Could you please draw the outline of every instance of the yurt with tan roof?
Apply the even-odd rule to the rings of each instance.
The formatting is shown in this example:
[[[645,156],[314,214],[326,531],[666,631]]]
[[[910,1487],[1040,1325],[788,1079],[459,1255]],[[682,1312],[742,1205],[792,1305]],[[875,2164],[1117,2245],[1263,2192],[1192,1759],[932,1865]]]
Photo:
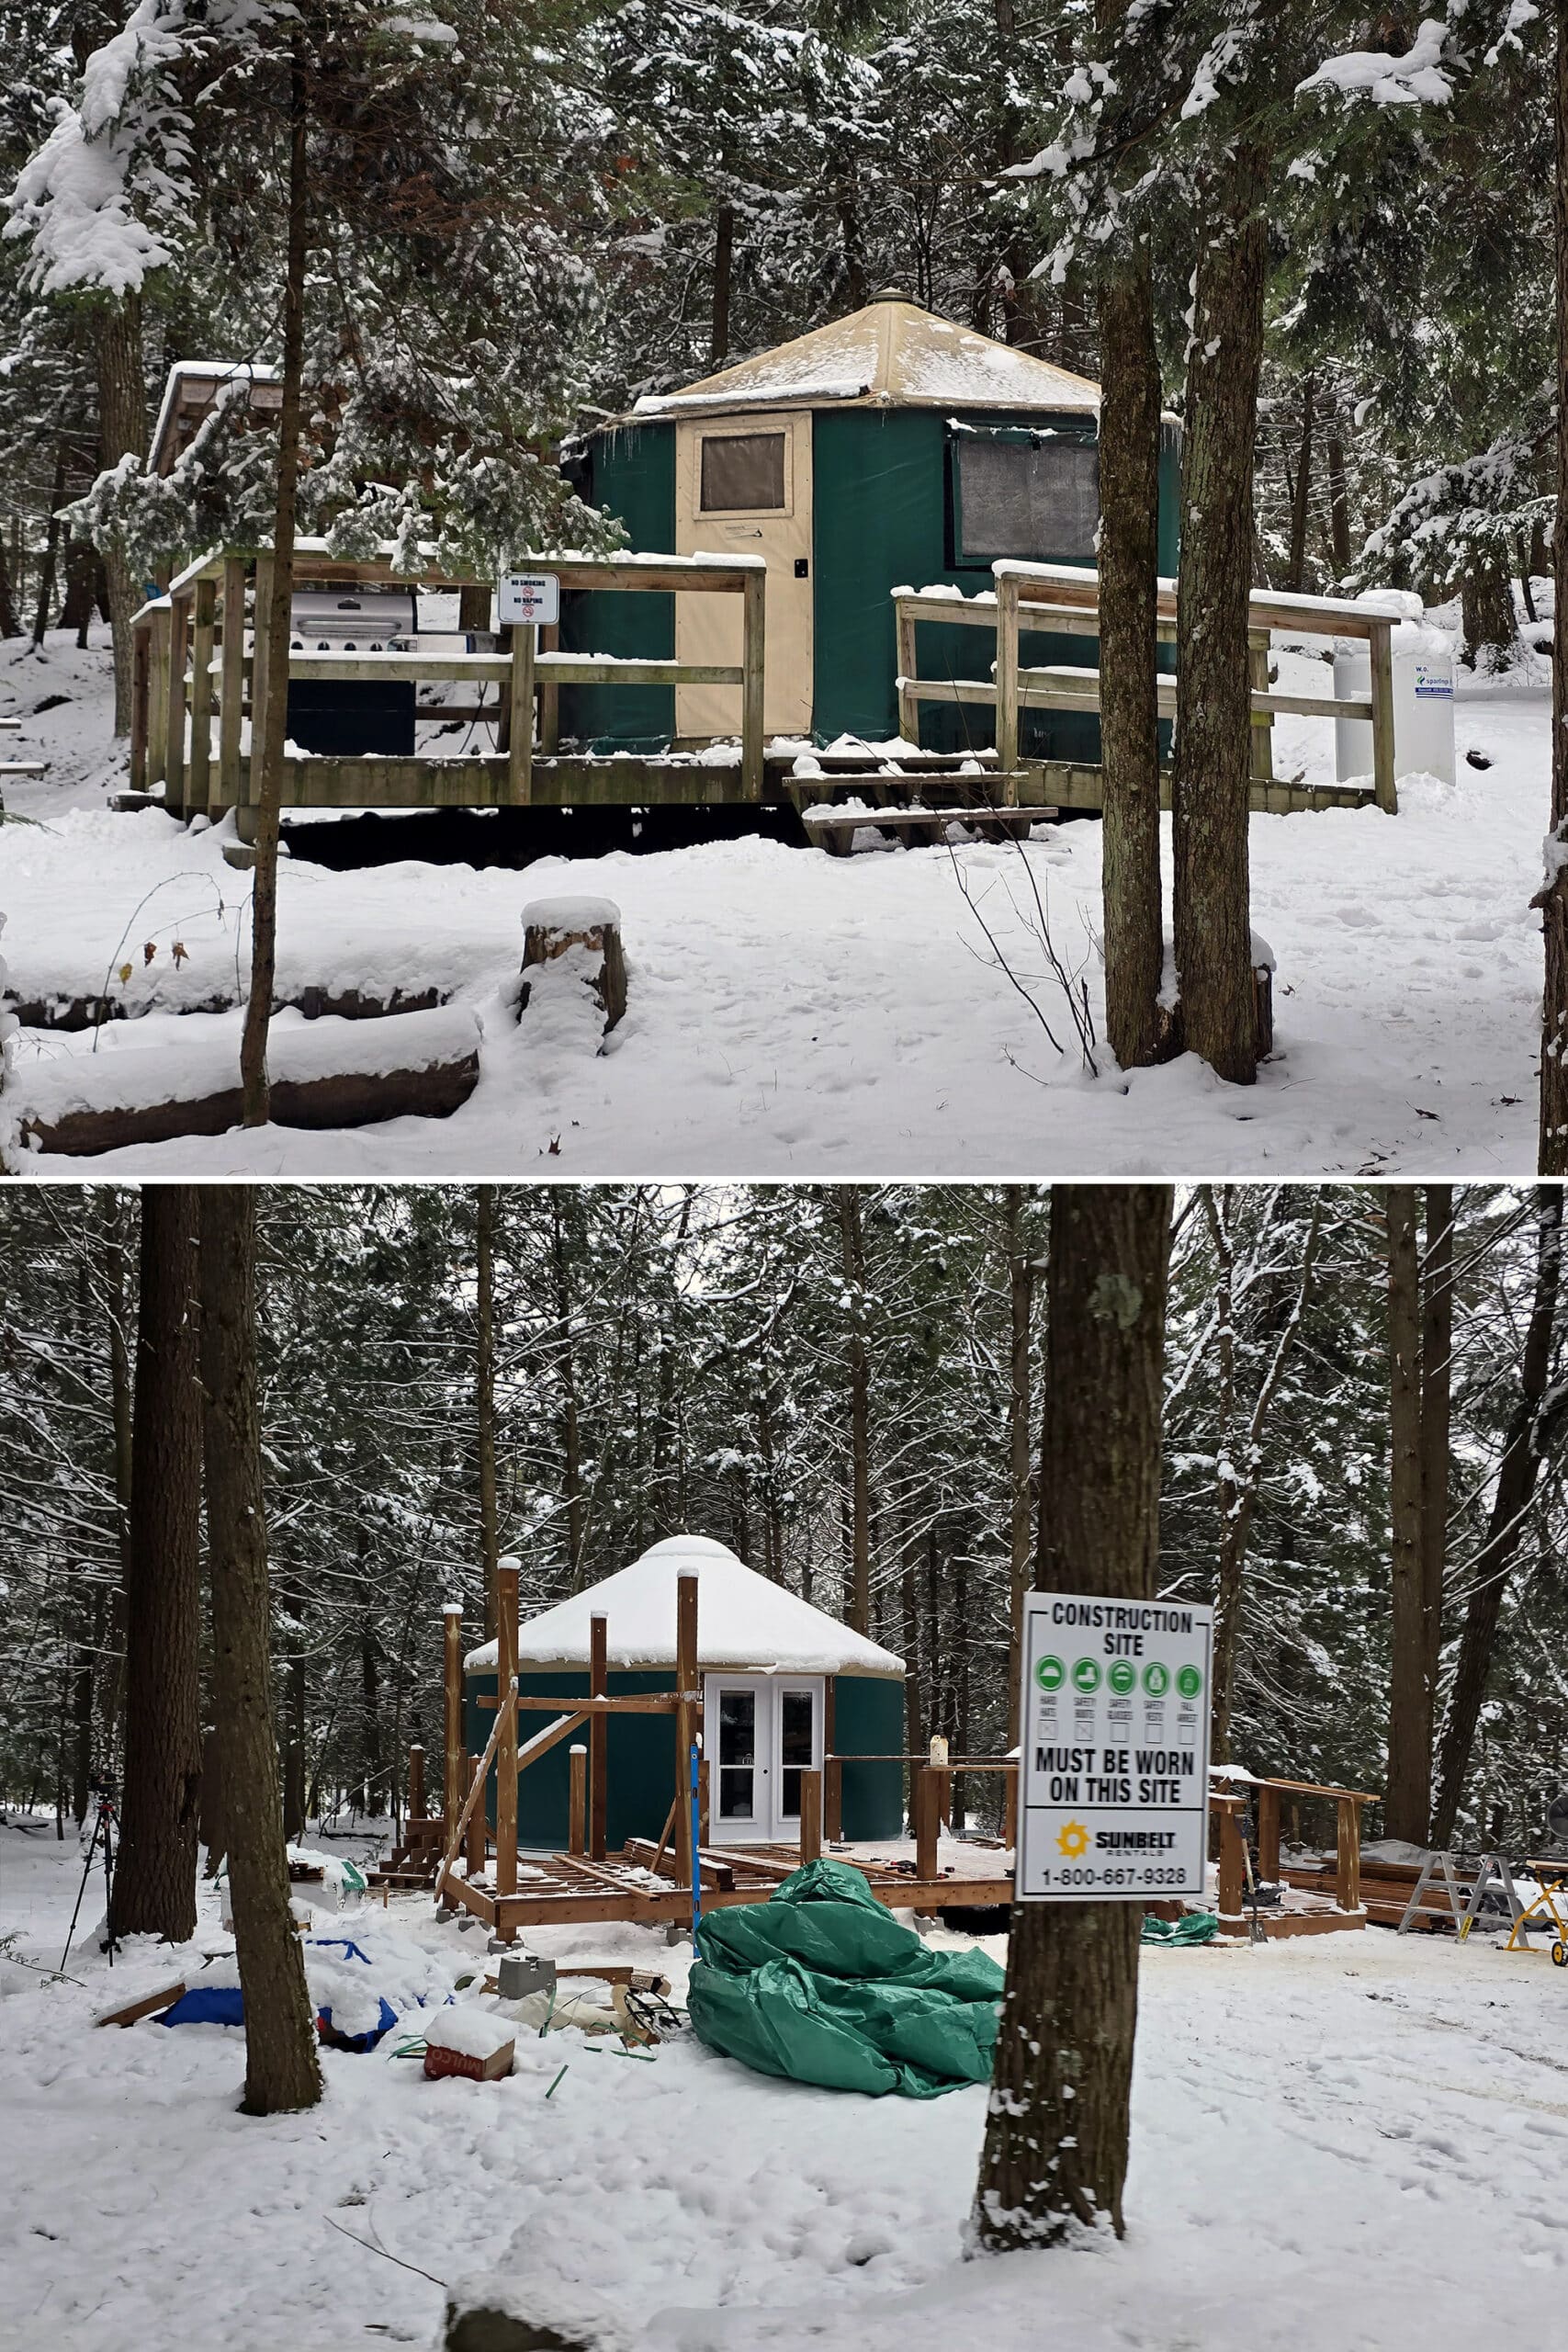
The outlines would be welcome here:
[[[897,734],[893,589],[948,585],[970,596],[989,589],[992,562],[1000,556],[1093,565],[1098,502],[1098,384],[883,292],[861,311],[675,392],[640,399],[631,414],[591,435],[575,469],[581,493],[622,519],[635,551],[761,553],[768,564],[764,724],[769,733],[829,742],[845,732],[875,743]],[[739,616],[730,597],[672,598],[591,596],[575,599],[563,619],[563,647],[712,664],[739,662]],[[563,695],[562,729],[608,748],[640,749],[735,733],[737,690],[695,686]],[[1043,756],[1091,756],[1098,723],[1076,714],[1030,713],[1025,749]],[[984,633],[956,628],[932,633],[921,668],[983,675]],[[1176,448],[1168,435],[1161,470],[1161,572],[1176,571]],[[924,721],[933,748],[962,748],[972,708],[929,708]],[[1032,641],[1032,659],[1093,661],[1089,640]]]
[[[592,1620],[605,1617],[608,1695],[673,1690],[679,1577],[698,1579],[698,1659],[703,1689],[703,1746],[709,1770],[709,1837],[712,1843],[763,1844],[799,1838],[801,1770],[821,1770],[826,1754],[841,1757],[841,1835],[847,1839],[895,1838],[902,1828],[902,1769],[903,1660],[746,1566],[728,1547],[711,1539],[683,1534],[658,1543],[627,1567],[523,1622],[518,1634],[519,1694],[570,1702],[589,1693]],[[634,1836],[659,1839],[674,1795],[674,1755],[667,1714],[612,1713],[607,1721],[607,1845],[615,1850]],[[541,1757],[518,1778],[518,1826],[522,1847],[555,1850],[566,1846],[569,1824],[569,1753],[563,1743]],[[499,1654],[493,1640],[468,1655],[464,1678],[469,1752],[482,1753],[493,1719]]]

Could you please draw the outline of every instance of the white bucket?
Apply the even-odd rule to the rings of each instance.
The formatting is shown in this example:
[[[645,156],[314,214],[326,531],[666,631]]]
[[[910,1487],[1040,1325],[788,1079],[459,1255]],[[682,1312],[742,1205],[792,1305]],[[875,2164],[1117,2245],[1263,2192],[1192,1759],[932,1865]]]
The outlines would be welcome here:
[[[1396,776],[1428,773],[1451,785],[1455,781],[1454,684],[1452,653],[1444,632],[1404,618],[1391,632]],[[1342,718],[1336,718],[1337,775],[1341,781],[1371,776],[1375,762],[1371,722]],[[1335,697],[1371,700],[1371,648],[1364,640],[1337,640],[1334,662]]]

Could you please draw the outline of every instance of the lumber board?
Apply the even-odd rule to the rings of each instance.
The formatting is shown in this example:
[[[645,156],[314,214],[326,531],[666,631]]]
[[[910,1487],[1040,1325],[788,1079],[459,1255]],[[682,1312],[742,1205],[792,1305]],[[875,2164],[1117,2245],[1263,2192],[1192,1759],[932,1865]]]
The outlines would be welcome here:
[[[172,2007],[187,1990],[186,1980],[182,1978],[170,1981],[151,1993],[144,1994],[132,2000],[100,2012],[93,2018],[94,2028],[121,2027],[128,2028],[141,2018]]]

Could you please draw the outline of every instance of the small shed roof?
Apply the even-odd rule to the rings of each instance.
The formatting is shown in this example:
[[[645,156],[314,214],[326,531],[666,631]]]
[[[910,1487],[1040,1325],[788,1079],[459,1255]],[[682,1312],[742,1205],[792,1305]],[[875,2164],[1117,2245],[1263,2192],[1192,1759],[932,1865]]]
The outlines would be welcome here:
[[[608,1663],[622,1669],[674,1666],[678,1577],[688,1573],[698,1577],[698,1664],[703,1668],[899,1678],[905,1671],[902,1659],[748,1567],[724,1544],[683,1533],[656,1544],[629,1566],[530,1619],[519,1628],[519,1662],[530,1666],[582,1667],[590,1657],[590,1619],[598,1612],[607,1616]],[[499,1647],[493,1640],[468,1654],[469,1670],[495,1669]]]
[[[647,419],[743,412],[761,407],[913,407],[1043,413],[1098,413],[1100,387],[1096,383],[927,311],[896,292],[885,292],[860,311],[674,392],[639,397],[632,414]]]

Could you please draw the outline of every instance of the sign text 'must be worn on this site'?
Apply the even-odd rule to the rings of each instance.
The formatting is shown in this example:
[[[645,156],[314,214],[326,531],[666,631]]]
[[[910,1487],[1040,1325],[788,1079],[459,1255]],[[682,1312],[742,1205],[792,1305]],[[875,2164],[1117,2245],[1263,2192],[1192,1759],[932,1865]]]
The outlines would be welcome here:
[[[1025,1598],[1019,1838],[1015,1892],[1019,1900],[1203,1897],[1205,1885],[1213,1609],[1185,1602],[1145,1602],[1035,1591]]]

